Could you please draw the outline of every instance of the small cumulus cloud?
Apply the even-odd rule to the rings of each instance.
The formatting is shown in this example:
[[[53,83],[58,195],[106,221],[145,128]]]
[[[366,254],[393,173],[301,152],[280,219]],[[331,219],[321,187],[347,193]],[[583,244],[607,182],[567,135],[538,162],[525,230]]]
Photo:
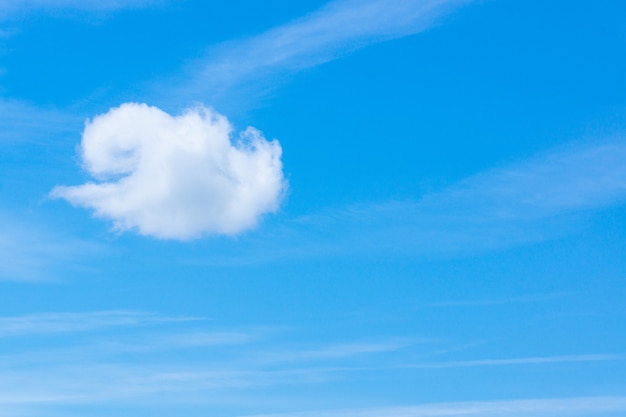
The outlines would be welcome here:
[[[262,215],[277,210],[286,189],[281,160],[282,148],[277,140],[267,141],[257,129],[248,128],[233,142],[232,126],[225,117],[205,107],[190,109],[177,116],[173,116],[157,108],[144,104],[126,103],[87,122],[82,136],[81,153],[84,168],[97,181],[75,186],[56,186],[51,193],[52,197],[65,199],[74,205],[91,209],[97,217],[111,220],[116,231],[134,230],[143,235],[164,239],[188,240],[210,234],[233,235],[254,227]]]

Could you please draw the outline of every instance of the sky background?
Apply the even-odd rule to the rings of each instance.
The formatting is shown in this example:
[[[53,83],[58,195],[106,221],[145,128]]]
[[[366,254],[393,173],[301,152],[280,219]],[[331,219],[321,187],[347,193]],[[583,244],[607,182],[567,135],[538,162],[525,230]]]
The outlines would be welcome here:
[[[626,416],[626,163],[626,3],[619,1],[337,0],[333,1],[75,0],[0,0],[0,416],[432,417],[437,416],[536,417]]]

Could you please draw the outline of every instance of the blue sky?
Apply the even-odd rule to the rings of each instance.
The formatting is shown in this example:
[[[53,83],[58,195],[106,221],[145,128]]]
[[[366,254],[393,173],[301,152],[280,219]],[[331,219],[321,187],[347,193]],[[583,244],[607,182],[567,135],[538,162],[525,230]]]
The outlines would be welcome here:
[[[337,0],[328,2],[157,0],[0,0],[0,416],[432,417],[437,416],[538,417],[626,416],[626,335],[624,331],[626,284],[626,5],[619,1]]]

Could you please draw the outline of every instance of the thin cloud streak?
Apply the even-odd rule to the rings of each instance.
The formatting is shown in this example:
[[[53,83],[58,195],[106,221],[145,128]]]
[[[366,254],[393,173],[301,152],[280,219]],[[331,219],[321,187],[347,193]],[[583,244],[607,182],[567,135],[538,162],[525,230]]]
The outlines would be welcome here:
[[[218,331],[206,329],[207,322],[194,317],[165,316],[135,311],[96,311],[81,313],[52,313],[0,318],[0,335],[37,335],[38,339],[14,339],[13,346],[6,337],[4,347],[7,352],[0,360],[0,408],[13,407],[19,412],[36,411],[36,415],[49,415],[50,407],[79,406],[100,406],[108,403],[177,405],[192,402],[199,405],[225,403],[224,398],[241,398],[271,386],[317,385],[357,377],[364,373],[387,371],[421,372],[425,367],[437,372],[446,368],[476,366],[540,366],[554,363],[615,361],[625,359],[622,355],[603,354],[478,360],[419,364],[403,364],[397,356],[421,340],[397,338],[374,342],[346,342],[314,347],[303,345],[298,349],[269,343],[262,328],[245,330],[223,329]],[[392,359],[397,365],[374,367],[349,366],[365,356],[379,358],[387,363]],[[55,348],[42,348],[41,337],[55,340]],[[162,354],[172,349],[179,353],[164,361]],[[133,333],[124,332],[129,327]]]
[[[377,367],[347,367],[325,368],[326,372],[333,373],[368,372],[398,370],[441,370],[459,368],[486,367],[524,366],[543,365],[547,365],[565,363],[584,363],[607,362],[620,362],[626,360],[626,355],[620,354],[587,354],[585,355],[567,355],[535,357],[506,358],[502,359],[486,359],[455,361],[412,363],[408,363]]]
[[[500,401],[466,402],[431,404],[414,406],[339,410],[333,410],[276,414],[263,414],[249,415],[244,417],[443,417],[479,416],[508,417],[553,417],[588,416],[598,417],[600,412],[604,415],[612,415],[626,411],[626,396],[614,396],[610,397],[544,398]]]
[[[88,241],[67,235],[61,231],[44,225],[25,222],[23,212],[19,215],[12,210],[0,209],[0,228],[3,232],[0,236],[0,280],[35,282],[57,280],[65,272],[76,270],[85,270],[85,265],[92,256],[108,251],[103,244]],[[42,155],[42,149],[49,153],[52,147],[64,146],[65,140],[76,136],[76,131],[82,128],[84,119],[73,111],[39,107],[27,102],[0,98],[0,146],[4,157],[0,164],[6,162],[2,180],[5,185],[11,183],[11,187],[18,189],[30,189],[30,164],[18,163],[24,155]],[[36,176],[37,181],[45,181],[46,173],[39,172]]]
[[[269,30],[257,36],[239,41],[228,42],[213,49],[207,57],[191,64],[188,75],[179,89],[183,96],[206,100],[214,104],[224,97],[233,96],[234,90],[245,85],[246,95],[255,94],[249,83],[253,82],[257,87],[269,77],[281,73],[290,73],[327,62],[368,45],[421,32],[438,23],[443,17],[472,0],[337,0],[329,3],[317,11],[295,21]]]
[[[153,324],[159,324],[181,322],[198,321],[204,319],[192,317],[165,317],[150,313],[130,311],[96,311],[98,312],[75,313],[51,313],[37,314],[9,317],[0,317],[0,337],[65,333],[72,333],[93,331],[105,328],[118,327],[143,326]]]
[[[275,352],[267,352],[258,354],[254,356],[254,360],[260,364],[266,365],[271,364],[279,364],[327,361],[344,360],[350,358],[376,354],[382,354],[395,352],[408,346],[410,341],[406,340],[393,340],[385,342],[371,343],[352,343],[338,344],[312,349],[290,350],[279,350]]]
[[[427,195],[416,201],[394,201],[383,203],[357,205],[343,209],[333,209],[296,219],[277,228],[249,238],[247,259],[237,255],[215,259],[216,264],[254,263],[279,258],[310,258],[344,256],[361,253],[405,255],[424,257],[461,256],[543,241],[571,233],[573,224],[578,224],[581,215],[626,202],[626,141],[614,141],[609,143],[563,147],[526,161],[480,173],[439,192]],[[267,242],[276,242],[270,247]]]
[[[546,364],[569,363],[599,362],[614,361],[622,361],[626,359],[625,355],[605,354],[589,354],[587,355],[573,355],[517,358],[458,361],[440,362],[401,365],[401,368],[430,369],[459,368],[470,367],[501,366],[524,365],[535,365]]]
[[[349,210],[342,215],[355,221],[380,227],[378,233],[396,232],[396,239],[405,244],[407,250],[425,253],[465,252],[483,249],[502,248],[529,242],[545,240],[560,232],[557,216],[580,213],[626,202],[626,168],[623,163],[626,156],[626,144],[617,142],[609,144],[564,148],[518,164],[481,173],[443,191],[426,196],[416,202],[392,203]],[[397,219],[404,219],[399,225]]]
[[[25,407],[42,406],[41,413],[46,416],[47,405],[95,405],[119,401],[132,404],[183,404],[189,401],[198,404],[207,404],[224,402],[223,397],[227,394],[248,392],[272,385],[294,386],[300,384],[319,384],[329,380],[328,371],[313,369],[264,370],[242,369],[223,369],[207,367],[202,364],[190,364],[186,366],[122,363],[77,363],[33,370],[15,371],[3,369],[0,379],[0,408],[9,405],[20,405]]]
[[[0,146],[19,144],[48,144],[51,137],[56,137],[60,135],[76,135],[76,131],[83,127],[84,117],[78,116],[73,111],[38,107],[29,103],[17,100],[0,99]]]
[[[80,349],[59,350],[51,352],[35,352],[39,360],[30,355],[21,358],[17,355],[2,357],[0,372],[0,406],[17,405],[24,407],[44,407],[40,411],[45,415],[45,407],[53,405],[94,405],[117,401],[136,404],[172,404],[190,402],[206,404],[223,402],[224,395],[251,392],[272,385],[294,386],[300,384],[317,384],[336,379],[338,374],[345,372],[339,368],[315,367],[301,368],[290,366],[278,369],[273,364],[260,361],[247,362],[240,360],[246,353],[229,347],[208,346],[211,350],[201,349],[202,355],[183,363],[175,359],[163,362],[161,355],[149,356],[143,351],[131,352],[122,356],[110,356],[111,352],[94,350],[90,353]],[[218,355],[225,353],[235,357],[227,360]],[[354,351],[351,355],[376,352]],[[191,346],[177,346],[185,350]],[[347,352],[342,352],[343,357],[348,356]],[[169,392],[176,395],[162,395]],[[160,346],[167,349],[173,346]]]
[[[31,225],[24,224],[11,216],[7,216],[0,212],[0,229],[4,232],[0,236],[0,280],[28,282],[44,282],[57,280],[62,272],[84,270],[84,264],[90,258],[107,250],[102,245],[53,233]]]
[[[26,408],[76,404],[93,405],[118,400],[133,403],[178,403],[187,399],[204,403],[219,402],[224,393],[246,392],[271,385],[316,384],[335,379],[342,369],[325,365],[334,361],[388,353],[403,347],[399,339],[374,343],[348,342],[313,348],[305,346],[298,350],[268,344],[267,336],[275,332],[270,328],[208,330],[206,319],[182,316],[166,316],[138,311],[122,311],[114,310],[77,313],[49,313],[0,318],[0,337],[3,341],[0,370],[0,408],[15,405]],[[179,352],[163,361],[163,353],[172,351]],[[164,393],[177,393],[165,399],[160,396]],[[317,361],[317,366],[310,366],[309,361]],[[55,341],[46,348],[46,340]]]
[[[137,404],[148,403],[175,403],[190,400],[204,404],[218,402],[224,394],[236,392],[252,392],[258,388],[270,385],[322,384],[352,372],[367,370],[347,367],[327,368],[321,367],[273,369],[269,370],[251,366],[232,366],[221,364],[192,363],[185,365],[165,363],[109,362],[88,361],[51,364],[18,371],[4,366],[0,378],[0,406],[19,404],[26,406],[53,404],[65,405],[76,404],[100,404],[115,400],[122,400]],[[313,413],[297,413],[293,416],[317,415]],[[162,397],[162,393],[176,393],[175,396]],[[450,409],[449,414],[432,414],[437,415],[456,415]],[[414,414],[418,416],[427,416],[431,414]],[[420,408],[414,412],[425,412]]]

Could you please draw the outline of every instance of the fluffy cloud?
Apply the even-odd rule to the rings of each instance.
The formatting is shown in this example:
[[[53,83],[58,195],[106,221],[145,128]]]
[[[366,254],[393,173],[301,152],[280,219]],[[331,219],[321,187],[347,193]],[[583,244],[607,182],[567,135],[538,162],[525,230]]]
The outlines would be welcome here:
[[[256,225],[262,214],[276,211],[286,188],[282,170],[281,147],[277,140],[267,141],[258,130],[248,127],[235,142],[231,141],[232,127],[226,118],[203,106],[189,110],[179,116],[172,116],[157,108],[142,104],[126,103],[87,122],[82,138],[81,152],[84,168],[98,181],[76,186],[59,186],[53,189],[51,196],[65,199],[74,205],[92,209],[96,216],[112,220],[115,229],[120,231],[135,230],[140,234],[165,239],[189,240],[208,234],[237,234]]]

